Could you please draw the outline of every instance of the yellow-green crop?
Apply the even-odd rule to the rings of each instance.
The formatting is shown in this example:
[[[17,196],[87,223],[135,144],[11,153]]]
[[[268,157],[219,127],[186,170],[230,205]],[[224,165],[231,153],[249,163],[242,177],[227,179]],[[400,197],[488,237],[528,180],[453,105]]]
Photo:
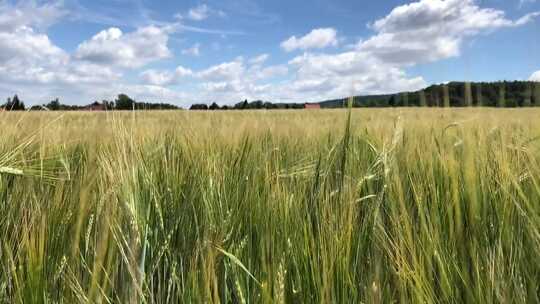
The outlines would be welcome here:
[[[311,111],[71,113],[0,113],[0,302],[6,303],[537,303],[540,297],[540,109],[353,109],[349,122],[347,110]]]

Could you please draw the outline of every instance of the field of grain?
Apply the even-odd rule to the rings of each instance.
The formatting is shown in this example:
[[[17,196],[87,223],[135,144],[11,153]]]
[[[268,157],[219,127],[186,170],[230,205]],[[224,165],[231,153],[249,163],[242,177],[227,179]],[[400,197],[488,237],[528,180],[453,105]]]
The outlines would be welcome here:
[[[0,303],[460,303],[539,303],[540,297],[540,109],[397,109],[352,110],[314,111],[62,113],[0,113]]]

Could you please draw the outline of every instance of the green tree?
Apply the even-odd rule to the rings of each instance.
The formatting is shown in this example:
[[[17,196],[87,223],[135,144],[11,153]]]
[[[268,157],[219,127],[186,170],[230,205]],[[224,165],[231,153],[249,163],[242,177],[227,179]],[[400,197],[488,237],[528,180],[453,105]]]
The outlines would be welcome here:
[[[434,107],[440,107],[440,94],[438,90],[436,89],[435,88],[432,92],[432,96],[433,104]]]
[[[402,92],[402,97],[403,105],[404,107],[408,107],[409,105],[409,96],[408,92],[404,92],[403,94]]]
[[[446,107],[450,107],[450,97],[448,84],[447,86],[446,84],[442,86],[443,96],[443,106]]]
[[[533,85],[533,91],[534,105],[538,107],[540,106],[540,82],[534,82]]]
[[[7,111],[24,111],[25,109],[25,107],[24,102],[20,101],[20,100],[16,94],[12,99],[10,98],[8,98],[6,103],[3,106],[3,108]]]
[[[476,105],[481,107],[482,105],[483,107],[483,99],[482,88],[482,84],[478,83],[476,86]]]
[[[117,99],[115,101],[115,108],[118,110],[130,110],[134,109],[135,103],[136,105],[135,101],[125,94],[119,94]]]
[[[190,110],[208,110],[208,106],[205,104],[193,104],[190,108]]]
[[[251,109],[263,109],[264,107],[264,103],[262,101],[258,100],[256,101],[254,101],[248,104],[248,108]]]
[[[218,104],[214,102],[210,105],[209,110],[219,110],[220,108]]]
[[[102,104],[104,105],[107,110],[113,109],[114,107],[114,102],[106,100],[102,100]]]
[[[464,98],[465,106],[470,107],[473,105],[472,92],[471,83],[469,82],[465,82],[464,87]]]
[[[391,108],[392,107],[396,106],[396,96],[394,95],[392,95],[389,100],[388,104]]]
[[[420,90],[419,93],[419,102],[421,107],[426,107],[427,105],[426,97],[425,92],[424,90]]]
[[[243,100],[245,101],[240,102],[236,104],[235,103],[234,109],[241,110],[248,109],[249,104],[247,100]]]
[[[505,107],[506,99],[506,90],[505,83],[503,82],[501,82],[498,87],[498,98],[497,107]]]
[[[13,103],[13,109],[16,111],[23,111],[25,110],[25,106],[23,101],[19,100],[18,96],[16,95],[15,95],[12,101]]]
[[[54,99],[56,100],[53,100],[46,105],[46,108],[52,111],[59,111],[61,109],[61,105],[58,98]]]
[[[530,107],[532,104],[532,84],[527,83],[526,86],[525,90],[523,94],[523,102],[522,106],[525,107]]]

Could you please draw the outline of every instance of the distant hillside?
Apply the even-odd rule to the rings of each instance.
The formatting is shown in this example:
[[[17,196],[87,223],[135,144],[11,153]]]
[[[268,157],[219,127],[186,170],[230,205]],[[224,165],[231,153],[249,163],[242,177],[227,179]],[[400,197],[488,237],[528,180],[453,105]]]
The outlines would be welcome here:
[[[485,82],[474,83],[470,82],[452,82],[447,84],[433,85],[422,90],[413,92],[403,92],[394,94],[359,96],[354,97],[353,107],[385,107],[408,106],[427,106],[431,107],[440,106],[462,107],[467,106],[513,107],[532,106],[540,106],[540,83],[528,81],[515,81],[511,82],[493,82],[489,83]],[[347,98],[320,102],[321,108],[339,108],[347,105]]]

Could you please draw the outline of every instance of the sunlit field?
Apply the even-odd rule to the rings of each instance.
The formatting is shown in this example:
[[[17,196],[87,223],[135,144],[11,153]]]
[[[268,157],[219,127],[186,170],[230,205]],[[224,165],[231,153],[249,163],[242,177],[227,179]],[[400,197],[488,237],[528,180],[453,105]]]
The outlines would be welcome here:
[[[540,109],[486,109],[398,108],[394,109],[284,111],[41,113],[0,113],[0,303],[412,303],[539,303],[540,297]]]

